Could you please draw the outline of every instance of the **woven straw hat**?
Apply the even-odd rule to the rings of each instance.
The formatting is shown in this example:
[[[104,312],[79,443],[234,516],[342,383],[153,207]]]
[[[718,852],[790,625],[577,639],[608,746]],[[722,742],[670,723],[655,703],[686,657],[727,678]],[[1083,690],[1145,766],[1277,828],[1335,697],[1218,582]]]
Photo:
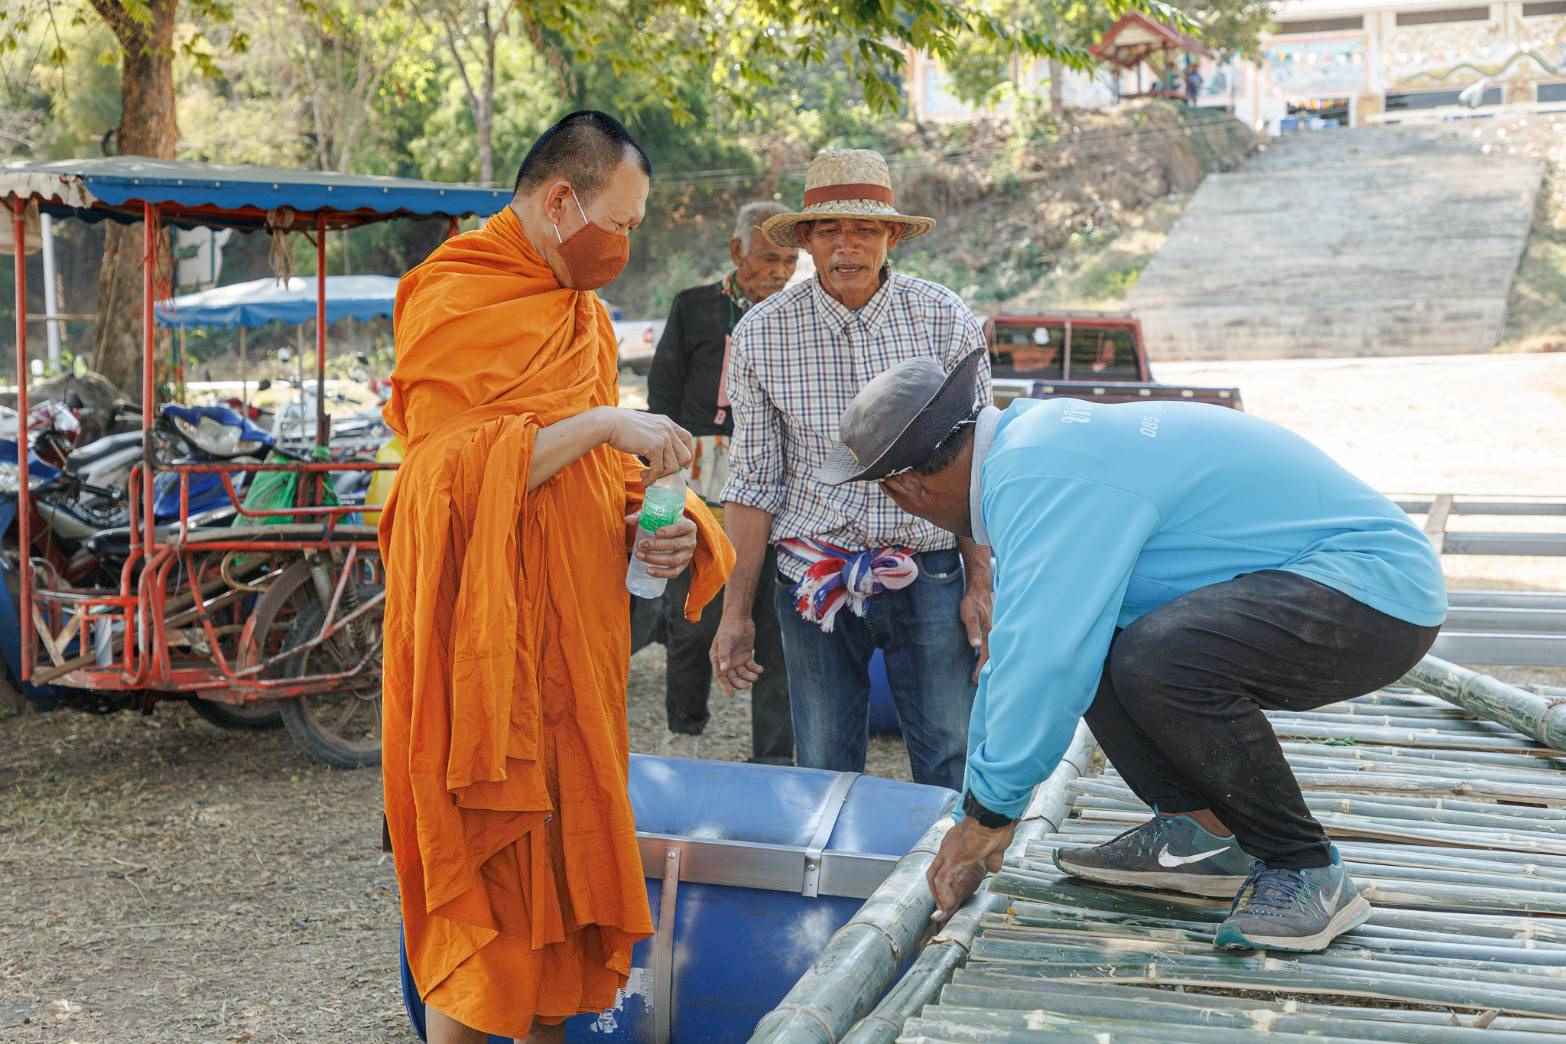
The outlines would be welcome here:
[[[933,218],[901,214],[897,209],[888,166],[880,154],[870,150],[823,150],[808,167],[802,211],[774,216],[761,225],[763,233],[776,245],[795,248],[794,228],[801,222],[832,219],[858,219],[884,221],[904,226],[903,239],[914,238],[931,230],[937,224]]]

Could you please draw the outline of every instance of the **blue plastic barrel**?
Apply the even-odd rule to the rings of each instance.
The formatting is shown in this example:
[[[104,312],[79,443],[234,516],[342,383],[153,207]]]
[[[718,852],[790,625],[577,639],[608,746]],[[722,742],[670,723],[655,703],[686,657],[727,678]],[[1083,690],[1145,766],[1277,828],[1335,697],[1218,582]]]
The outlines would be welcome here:
[[[869,729],[872,734],[900,734],[900,726],[891,692],[883,653],[878,649],[872,656],[869,669],[870,691]]]
[[[688,880],[684,870],[675,896],[671,1032],[673,1044],[730,1044],[747,1039],[756,1023],[777,1004],[818,955],[832,935],[857,910],[880,876],[956,801],[956,794],[944,788],[816,770],[632,755],[630,787],[644,853],[660,845],[683,846],[688,866],[721,877],[732,868],[770,861],[783,879],[822,838],[818,895],[806,895],[798,884],[753,887]],[[568,1023],[567,1038],[572,1044],[653,1043],[657,969],[652,959],[653,939],[635,947],[631,979],[610,1012],[579,1017]],[[416,1032],[424,1039],[424,1012],[403,954],[401,969],[403,999]],[[655,923],[659,920],[663,885],[660,868],[649,865],[648,895]],[[840,887],[848,879],[861,887]]]

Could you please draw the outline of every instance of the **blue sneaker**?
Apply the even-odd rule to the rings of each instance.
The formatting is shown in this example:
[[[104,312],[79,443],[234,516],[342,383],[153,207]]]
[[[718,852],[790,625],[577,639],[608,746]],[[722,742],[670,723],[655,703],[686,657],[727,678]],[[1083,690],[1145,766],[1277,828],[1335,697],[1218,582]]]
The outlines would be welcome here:
[[[1332,863],[1325,867],[1302,869],[1270,868],[1258,862],[1235,898],[1231,911],[1216,933],[1215,946],[1225,949],[1253,949],[1311,953],[1324,951],[1336,937],[1365,923],[1373,913],[1369,901],[1361,895],[1344,868],[1338,851],[1332,846]]]
[[[1255,860],[1241,849],[1235,838],[1215,836],[1187,815],[1156,815],[1151,820],[1098,846],[1056,849],[1053,863],[1064,873],[1098,883],[1164,890],[1206,897],[1230,898],[1246,880]]]

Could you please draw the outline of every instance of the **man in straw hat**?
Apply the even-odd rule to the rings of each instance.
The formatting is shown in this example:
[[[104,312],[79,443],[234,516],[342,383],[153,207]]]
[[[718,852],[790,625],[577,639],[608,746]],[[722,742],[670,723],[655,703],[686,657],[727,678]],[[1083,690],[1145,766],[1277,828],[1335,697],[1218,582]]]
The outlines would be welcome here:
[[[869,660],[881,648],[916,781],[956,788],[961,782],[967,723],[990,614],[990,567],[977,547],[901,510],[875,486],[834,488],[813,477],[835,440],[839,416],[862,387],[887,368],[915,358],[947,370],[984,345],[981,323],[949,289],[890,271],[887,258],[895,243],[929,232],[935,221],[897,210],[886,162],[873,151],[845,150],[820,153],[808,169],[803,210],[772,216],[761,228],[774,243],[800,246],[812,256],[817,277],[786,289],[751,309],[735,329],[727,383],[735,424],[725,505],[726,525],[738,557],[712,648],[713,666],[726,689],[747,689],[760,678],[751,613],[769,544],[777,552],[776,598],[787,666],[798,765],[845,771],[863,770],[867,744]],[[974,381],[974,403],[990,400],[986,355]]]
[[[734,268],[718,282],[689,288],[676,295],[648,374],[648,409],[669,417],[695,438],[689,485],[718,513],[728,476],[729,447],[734,427],[726,385],[733,330],[748,309],[783,290],[796,271],[798,248],[774,243],[759,232],[762,222],[789,209],[772,201],[754,201],[740,206],[728,252]],[[667,630],[666,708],[668,729],[674,733],[702,735],[709,720],[708,700],[714,673],[709,652],[721,618],[723,596],[714,597],[694,624],[684,618],[689,581],[687,573],[669,582],[663,605]],[[751,690],[752,761],[791,766],[793,745],[786,669],[774,601],[775,565],[761,571],[754,613],[758,661],[764,673]]]
[[[1091,880],[1235,899],[1214,940],[1219,947],[1318,951],[1371,915],[1321,825],[1312,817],[1263,711],[1305,711],[1367,693],[1398,679],[1431,647],[1446,613],[1446,594],[1438,557],[1402,511],[1304,440],[1270,423],[1226,408],[1179,402],[1097,405],[1074,400],[1019,400],[1006,410],[974,410],[976,361],[966,362],[949,375],[927,360],[894,367],[866,386],[842,417],[843,444],[816,474],[823,483],[875,483],[908,512],[993,549],[998,564],[995,623],[970,730],[963,819],[948,833],[928,874],[941,919],[950,915],[1000,862],[1033,787],[1053,772],[1082,716],[1129,788],[1157,813],[1147,822],[1098,847],[1056,849],[1054,860],[1063,872]]]

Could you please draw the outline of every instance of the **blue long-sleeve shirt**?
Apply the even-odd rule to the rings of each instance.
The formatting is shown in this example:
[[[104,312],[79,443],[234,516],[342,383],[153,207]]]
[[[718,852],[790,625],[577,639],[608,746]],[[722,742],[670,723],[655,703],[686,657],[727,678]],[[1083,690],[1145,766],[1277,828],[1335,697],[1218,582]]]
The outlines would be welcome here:
[[[1439,560],[1425,537],[1399,508],[1303,439],[1273,424],[1228,408],[1183,402],[1102,405],[1061,399],[1016,401],[1005,413],[981,421],[973,498],[975,538],[992,548],[996,561],[995,616],[971,722],[966,787],[988,809],[1018,817],[1033,787],[1052,772],[1093,699],[1115,630],[1193,590],[1265,568],[1290,571],[1335,589],[1390,616],[1424,627],[1444,622],[1447,600]]]

